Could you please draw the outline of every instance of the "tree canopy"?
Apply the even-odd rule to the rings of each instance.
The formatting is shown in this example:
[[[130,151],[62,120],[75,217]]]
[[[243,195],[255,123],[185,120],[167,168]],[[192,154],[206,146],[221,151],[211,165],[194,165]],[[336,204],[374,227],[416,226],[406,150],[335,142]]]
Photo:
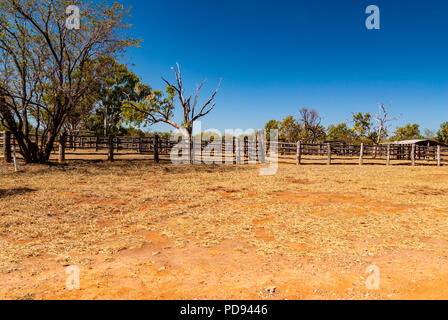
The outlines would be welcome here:
[[[445,122],[441,124],[440,129],[437,133],[437,135],[436,139],[441,142],[445,144],[448,144],[448,122]]]
[[[124,135],[129,134],[133,131],[142,131],[132,127],[133,121],[127,117],[127,113],[123,109],[128,100],[134,103],[139,103],[145,100],[152,92],[151,86],[142,83],[140,78],[125,65],[116,61],[111,61],[112,66],[110,74],[107,75],[99,88],[97,99],[93,111],[83,115],[83,121],[86,129],[94,132],[98,135]]]
[[[271,130],[280,130],[281,122],[276,120],[271,120],[267,122],[265,126],[265,131],[267,139],[270,139],[271,135]],[[280,138],[282,138],[281,136]]]
[[[269,138],[269,130],[278,129],[280,134],[279,138],[286,141],[291,142],[301,141],[305,143],[309,143],[322,142],[326,140],[342,140],[348,143],[353,143],[378,144],[388,140],[392,141],[429,138],[433,138],[435,135],[432,131],[427,129],[424,135],[422,135],[419,124],[408,124],[402,127],[396,128],[393,136],[389,138],[392,131],[389,128],[389,122],[397,120],[394,118],[390,118],[388,111],[383,105],[380,105],[380,112],[373,117],[369,112],[365,113],[359,112],[352,115],[352,128],[346,123],[330,124],[325,131],[320,124],[320,116],[316,110],[310,110],[306,108],[300,110],[300,120],[295,120],[293,116],[286,117],[283,121],[271,120],[264,127]],[[436,139],[440,141],[448,144],[448,122],[444,122],[437,134]]]
[[[45,162],[49,159],[55,139],[71,116],[76,116],[77,108],[81,106],[88,108],[91,104],[90,98],[97,93],[98,88],[112,66],[109,62],[124,53],[126,48],[137,45],[138,41],[127,35],[126,30],[129,26],[123,22],[129,11],[117,3],[112,4],[65,0],[42,1],[24,0],[1,0],[0,5],[0,66],[2,70],[0,77],[0,122],[13,133],[20,147],[20,151],[26,162]],[[82,23],[79,30],[69,30],[66,26],[66,8],[71,5],[76,5],[81,9]]]
[[[287,116],[282,121],[272,120],[265,124],[265,129],[268,139],[270,139],[270,131],[275,129],[279,131],[279,139],[289,142],[296,142],[299,140],[305,141],[311,143],[324,139],[326,136],[324,127],[320,125],[321,119],[316,110],[310,110],[306,108],[299,110],[300,120],[296,120],[293,116]]]
[[[409,123],[402,127],[398,127],[395,134],[391,139],[392,141],[409,140],[416,139],[420,139],[424,138],[420,131],[420,126],[417,124],[411,124]]]
[[[280,138],[287,141],[288,142],[297,142],[299,138],[302,131],[302,127],[298,122],[293,116],[288,116],[281,122],[280,123],[279,130],[279,134]]]
[[[327,129],[327,139],[332,140],[342,140],[348,143],[349,143],[353,142],[354,138],[354,134],[352,129],[350,129],[346,123],[340,123],[342,124],[334,125],[329,125]]]

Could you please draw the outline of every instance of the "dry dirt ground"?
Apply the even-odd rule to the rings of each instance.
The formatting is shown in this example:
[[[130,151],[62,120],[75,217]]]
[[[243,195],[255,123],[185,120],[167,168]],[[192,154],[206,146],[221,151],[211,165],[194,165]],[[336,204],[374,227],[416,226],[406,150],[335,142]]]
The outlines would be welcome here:
[[[148,161],[118,161],[114,163],[71,161],[64,165],[22,167],[16,175],[10,166],[0,165],[0,298],[5,299],[406,299],[448,299],[448,167],[399,166],[311,165],[281,165],[275,176],[259,176],[258,166],[177,166],[169,164],[156,165]],[[66,266],[78,266],[80,270],[80,290],[66,289]],[[376,265],[380,271],[380,290],[366,289],[367,266]]]

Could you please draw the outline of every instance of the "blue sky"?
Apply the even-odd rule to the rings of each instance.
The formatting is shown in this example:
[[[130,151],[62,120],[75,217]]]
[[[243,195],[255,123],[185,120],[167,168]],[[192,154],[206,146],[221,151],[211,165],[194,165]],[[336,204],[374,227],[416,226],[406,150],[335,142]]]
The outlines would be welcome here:
[[[400,118],[396,124],[417,123],[423,128],[436,130],[442,121],[448,121],[448,1],[440,0],[386,0],[340,0],[336,1],[312,0],[304,1],[204,0],[119,0],[121,4],[132,5],[132,33],[143,40],[142,47],[129,50],[125,60],[133,65],[131,69],[155,89],[164,88],[161,76],[173,79],[170,67],[179,62],[184,74],[184,81],[192,92],[197,84],[207,78],[208,82],[202,93],[204,99],[214,90],[221,77],[224,83],[216,101],[216,109],[203,120],[203,128],[216,128],[222,130],[226,128],[262,128],[267,121],[273,119],[280,120],[289,115],[298,116],[298,110],[303,107],[315,108],[320,112],[324,125],[348,121],[353,112],[377,112],[377,102],[391,104],[391,113]],[[366,7],[371,4],[379,6],[381,14],[381,30],[369,30],[365,27]],[[153,130],[171,130],[166,126],[155,126]]]

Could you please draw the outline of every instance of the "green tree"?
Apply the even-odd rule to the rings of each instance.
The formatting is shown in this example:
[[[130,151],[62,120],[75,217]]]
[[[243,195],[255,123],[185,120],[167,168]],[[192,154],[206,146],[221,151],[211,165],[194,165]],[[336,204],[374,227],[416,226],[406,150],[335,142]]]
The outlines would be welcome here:
[[[445,144],[448,144],[448,122],[445,122],[441,124],[440,129],[437,133],[437,138],[436,136],[437,141],[441,142]]]
[[[112,60],[112,68],[110,74],[103,82],[98,91],[96,106],[92,113],[85,119],[86,128],[95,132],[99,135],[124,135],[130,133],[137,129],[132,127],[133,123],[132,119],[128,118],[126,112],[124,112],[124,106],[130,101],[137,104],[143,102],[152,92],[150,86],[143,84],[138,76],[125,65]]]
[[[300,124],[295,120],[293,116],[288,116],[280,123],[280,127],[279,132],[280,138],[284,139],[288,142],[297,142],[299,139],[300,134],[302,130],[302,128]]]
[[[377,139],[377,133],[373,129],[372,117],[370,113],[364,113],[360,112],[353,115],[353,131],[355,139],[355,142],[360,143],[367,143],[371,144],[376,143]]]
[[[137,45],[138,41],[131,38],[126,31],[128,25],[123,21],[128,15],[128,10],[116,3],[109,5],[104,2],[98,3],[75,0],[58,0],[46,1],[24,0],[1,0],[0,5],[0,63],[2,70],[0,77],[0,122],[13,133],[20,148],[20,152],[27,163],[42,163],[48,161],[55,141],[66,121],[80,103],[86,101],[86,97],[94,93],[99,84],[108,73],[109,64],[103,62],[110,58],[115,58],[123,54],[126,48]],[[66,26],[66,8],[71,5],[77,5],[82,13],[81,28],[77,30],[69,30]],[[36,139],[32,139],[29,123],[34,124],[34,134]]]
[[[420,126],[417,124],[411,124],[409,123],[405,125],[405,126],[397,128],[395,134],[391,139],[393,141],[407,140],[416,139],[422,139],[423,137],[421,134],[420,130]]]
[[[334,125],[330,125],[327,130],[327,139],[334,140],[343,140],[348,143],[352,142],[353,140],[353,130],[348,127],[346,123],[340,123],[342,124]]]
[[[353,129],[354,133],[356,134],[358,138],[363,138],[367,137],[370,132],[372,126],[371,115],[370,113],[364,113],[360,112],[358,113],[353,115],[353,120],[354,124]]]
[[[280,130],[281,122],[276,120],[271,120],[266,123],[265,128],[266,136],[269,141],[270,138],[270,134],[271,130]],[[283,137],[278,137],[281,138]]]

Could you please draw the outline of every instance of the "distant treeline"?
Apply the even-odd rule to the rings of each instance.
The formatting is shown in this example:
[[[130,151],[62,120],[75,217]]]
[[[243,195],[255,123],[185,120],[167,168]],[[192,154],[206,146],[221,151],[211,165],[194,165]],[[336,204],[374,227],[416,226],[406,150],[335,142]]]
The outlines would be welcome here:
[[[371,144],[376,144],[391,141],[396,141],[427,138],[432,139],[448,144],[448,122],[441,123],[439,131],[435,132],[427,129],[422,131],[419,125],[409,123],[404,126],[391,130],[389,123],[398,119],[389,119],[386,111],[382,106],[380,114],[372,116],[372,113],[356,113],[352,115],[352,120],[344,123],[332,124],[325,128],[321,123],[321,118],[316,110],[310,110],[306,108],[300,110],[298,121],[292,116],[285,117],[282,121],[272,120],[266,123],[265,129],[269,137],[271,130],[277,129],[279,133],[279,139],[290,142],[296,142],[300,140],[307,143],[314,143],[319,141],[332,140],[343,140],[348,143],[358,144],[362,143]]]

